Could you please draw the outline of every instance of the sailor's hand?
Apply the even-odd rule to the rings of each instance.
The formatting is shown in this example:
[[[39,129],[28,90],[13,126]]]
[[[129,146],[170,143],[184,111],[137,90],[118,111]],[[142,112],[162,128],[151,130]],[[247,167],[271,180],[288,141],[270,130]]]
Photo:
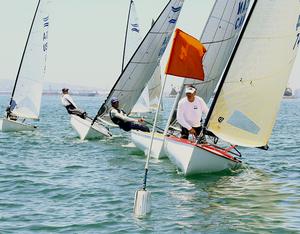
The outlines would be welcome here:
[[[141,118],[137,120],[139,121],[137,122],[143,123],[145,121],[143,120],[145,119]]]
[[[195,135],[196,135],[196,132],[194,128],[191,128],[189,131],[190,134]]]

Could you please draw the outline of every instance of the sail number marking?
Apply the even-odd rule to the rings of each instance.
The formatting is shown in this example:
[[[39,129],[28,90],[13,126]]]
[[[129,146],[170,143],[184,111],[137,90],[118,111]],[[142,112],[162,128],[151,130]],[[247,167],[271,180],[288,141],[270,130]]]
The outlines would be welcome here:
[[[239,29],[242,26],[245,19],[246,14],[250,1],[251,0],[242,0],[244,1],[240,1],[238,5],[238,9],[237,16],[238,16],[235,23],[235,30]]]
[[[48,16],[44,18],[43,19],[44,32],[43,35],[43,51],[46,52],[48,48],[48,34],[49,20],[49,16]]]

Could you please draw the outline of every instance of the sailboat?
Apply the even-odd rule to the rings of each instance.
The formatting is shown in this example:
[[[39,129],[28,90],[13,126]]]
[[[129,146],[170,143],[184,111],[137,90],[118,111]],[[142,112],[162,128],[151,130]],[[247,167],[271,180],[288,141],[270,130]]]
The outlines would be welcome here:
[[[111,107],[110,101],[112,97],[116,97],[123,102],[119,104],[126,113],[130,113],[145,87],[151,78],[155,70],[158,65],[170,39],[183,5],[184,0],[170,0],[165,7],[140,44],[123,70],[121,74],[112,88],[106,99],[93,119],[87,121],[75,116],[73,117],[78,119],[76,123],[75,121],[73,127],[79,134],[81,131],[80,138],[83,139],[91,138],[89,132],[96,124],[101,123],[102,126],[105,126],[107,132],[109,132],[108,126],[115,126],[110,120],[108,113]],[[97,137],[106,136],[106,134],[101,131],[97,131]]]
[[[207,51],[203,59],[203,63],[205,74],[205,81],[185,79],[180,90],[177,94],[170,117],[167,124],[165,134],[166,134],[170,126],[172,131],[181,131],[176,124],[176,109],[179,101],[184,95],[183,91],[186,85],[191,84],[195,86],[198,89],[205,102],[209,101],[225,67],[229,57],[238,38],[249,4],[249,0],[216,0],[209,17],[203,30],[200,40],[205,47],[206,45]],[[132,131],[131,135],[133,143],[146,154],[150,143],[150,134],[136,131]],[[155,158],[161,158],[166,157],[163,146],[164,142],[164,134],[157,132],[154,137],[153,144],[151,151],[151,156]]]
[[[39,117],[41,103],[42,89],[43,85],[42,85],[46,70],[46,62],[48,46],[48,39],[49,17],[47,10],[47,6],[48,2],[39,0],[37,4],[32,22],[30,28],[22,55],[10,100],[9,105],[6,110],[6,114],[4,118],[0,119],[0,130],[4,132],[17,131],[32,131],[37,127],[26,123],[25,121],[30,119],[36,121]]]
[[[239,146],[264,149],[268,149],[268,143],[284,91],[297,53],[299,36],[300,4],[299,0],[291,0],[288,5],[285,0],[258,0],[254,1],[238,41],[228,62],[219,84],[204,125],[206,136],[210,131],[215,135],[213,143],[201,144],[169,135],[165,140],[164,149],[170,159],[186,176],[201,173],[216,172],[241,166],[240,154],[236,147]],[[223,147],[217,143],[219,138],[229,146]]]

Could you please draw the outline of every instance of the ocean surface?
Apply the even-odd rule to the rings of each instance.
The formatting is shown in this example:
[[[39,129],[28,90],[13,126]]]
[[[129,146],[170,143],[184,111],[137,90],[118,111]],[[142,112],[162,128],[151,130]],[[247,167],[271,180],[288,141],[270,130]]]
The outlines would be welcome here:
[[[142,152],[131,146],[129,135],[118,130],[113,138],[93,141],[81,141],[71,127],[66,110],[62,107],[58,96],[43,96],[40,121],[35,124],[39,127],[35,132],[11,133],[0,133],[0,233],[151,233],[300,233],[300,99],[283,100],[274,130],[269,143],[270,149],[266,151],[255,149],[240,149],[243,155],[244,166],[239,171],[200,175],[195,177],[185,178],[168,159],[158,160],[151,160],[147,187],[152,193],[152,213],[143,219],[136,219],[133,214],[134,192],[141,187],[143,181],[145,157]],[[74,96],[75,101],[87,110],[90,115],[94,115],[102,102],[100,97],[82,97]],[[168,98],[164,102],[165,110],[161,113],[160,122],[166,122],[173,100]],[[4,113],[9,97],[0,95],[0,111]]]

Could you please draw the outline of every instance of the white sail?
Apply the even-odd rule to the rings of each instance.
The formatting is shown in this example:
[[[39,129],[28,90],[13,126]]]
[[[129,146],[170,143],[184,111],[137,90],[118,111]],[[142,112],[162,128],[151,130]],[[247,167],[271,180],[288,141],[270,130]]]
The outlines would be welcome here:
[[[19,117],[25,118],[38,119],[39,114],[40,110],[42,90],[42,85],[45,74],[46,68],[46,64],[48,41],[49,15],[47,9],[48,1],[39,1],[37,9],[36,16],[33,23],[31,32],[28,38],[28,42],[24,52],[23,60],[20,65],[20,71],[18,76],[16,85],[14,93],[12,98],[16,102],[16,106],[13,113]]]
[[[189,79],[185,79],[176,99],[174,106],[177,107],[179,100],[185,96],[184,90],[186,85],[191,84],[197,88],[197,94],[201,96],[206,103],[210,100],[227,63],[242,27],[250,2],[250,0],[217,0],[215,3],[202,34],[200,40],[207,50],[203,60],[204,73],[205,75],[204,81]],[[176,110],[172,113],[171,125],[176,124]]]
[[[116,97],[121,101],[120,106],[125,112],[130,113],[145,87],[149,81],[158,65],[170,39],[181,10],[183,4],[183,0],[170,0],[152,27],[143,40],[118,79],[107,98],[100,109],[96,117],[106,115],[110,107],[110,101],[112,97]]]
[[[131,0],[128,26],[127,31],[127,37],[126,44],[124,52],[125,54],[124,56],[125,62],[126,65],[130,59],[140,43],[141,43],[142,39],[140,35],[140,28],[134,2],[135,1]],[[145,88],[131,112],[138,113],[140,113],[149,112],[150,108],[149,101],[149,93],[147,88]]]
[[[148,86],[146,86],[146,87],[143,91],[137,102],[134,106],[132,110],[131,109],[131,113],[142,113],[149,112],[150,110],[149,95]]]
[[[217,93],[216,103],[214,107],[208,123],[208,129],[221,138],[233,144],[250,147],[259,147],[267,144],[272,131],[280,104],[281,99],[289,77],[290,72],[294,62],[299,44],[300,30],[300,0],[289,0],[288,3],[284,0],[260,0],[256,2],[252,15],[239,45],[236,50],[235,55],[230,62],[230,66],[226,70],[224,74],[224,82],[219,94]]]
[[[130,4],[129,17],[128,21],[127,30],[126,29],[127,34],[126,37],[127,37],[124,50],[124,64],[127,64],[137,48],[140,43],[141,43],[142,39],[141,35],[140,34],[140,27],[138,22],[138,18],[135,7],[135,4],[133,0],[131,0]]]
[[[151,79],[148,84],[149,96],[150,109],[157,109],[159,98],[159,97],[161,90],[161,68],[159,64],[156,69]],[[161,110],[162,108],[163,107],[161,103]]]
[[[161,67],[159,66],[158,65],[154,72],[152,77],[145,88],[137,102],[133,108],[131,112],[134,113],[142,113],[149,112],[156,109],[158,105],[159,97],[161,89]],[[163,107],[161,102],[161,109]]]

